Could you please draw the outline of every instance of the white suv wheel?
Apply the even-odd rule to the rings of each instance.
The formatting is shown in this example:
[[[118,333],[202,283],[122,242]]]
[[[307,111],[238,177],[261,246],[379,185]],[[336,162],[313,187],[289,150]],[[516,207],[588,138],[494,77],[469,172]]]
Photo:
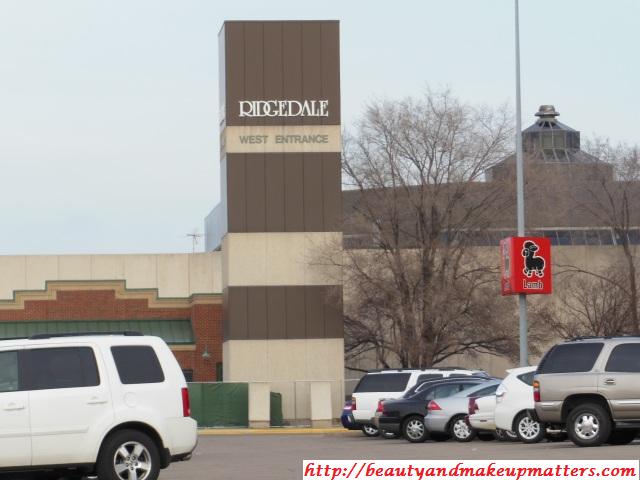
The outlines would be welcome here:
[[[540,423],[527,416],[520,421],[518,425],[518,430],[521,436],[527,440],[531,440],[538,436],[540,433],[541,428]]]
[[[132,441],[121,445],[116,451],[113,460],[113,466],[116,473],[121,480],[147,480],[152,469],[152,460],[149,452],[145,446],[138,442]]]
[[[160,462],[159,449],[152,439],[145,433],[134,430],[121,430],[113,433],[106,439],[97,462],[97,475],[100,480],[157,480],[160,468]]]

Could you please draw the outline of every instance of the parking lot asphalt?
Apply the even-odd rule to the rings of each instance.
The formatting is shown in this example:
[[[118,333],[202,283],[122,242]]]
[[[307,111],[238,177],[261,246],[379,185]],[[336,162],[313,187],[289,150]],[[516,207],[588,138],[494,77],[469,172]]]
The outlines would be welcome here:
[[[365,438],[360,432],[343,432],[338,433],[310,434],[282,434],[272,435],[227,433],[200,436],[192,460],[173,464],[161,472],[160,480],[261,479],[285,480],[302,478],[302,460],[322,459],[413,460],[603,460],[630,459],[637,460],[640,456],[640,438],[627,446],[604,446],[593,448],[582,448],[574,446],[571,442],[543,442],[531,445],[519,443],[475,440],[469,443],[447,442],[427,442],[419,444],[412,444],[402,439]],[[0,474],[0,480],[42,480],[39,475],[25,477],[8,474]]]
[[[306,459],[458,459],[466,460],[475,459],[538,459],[553,460],[638,459],[640,455],[640,439],[627,446],[604,446],[593,448],[579,448],[568,442],[552,443],[544,442],[532,445],[517,443],[476,440],[470,443],[444,442],[427,442],[420,444],[412,444],[402,439],[365,438],[359,431],[334,434],[287,435],[264,435],[202,436],[191,461],[175,464],[161,473],[160,480],[173,480],[244,479],[248,478],[281,480],[302,478],[302,462]]]

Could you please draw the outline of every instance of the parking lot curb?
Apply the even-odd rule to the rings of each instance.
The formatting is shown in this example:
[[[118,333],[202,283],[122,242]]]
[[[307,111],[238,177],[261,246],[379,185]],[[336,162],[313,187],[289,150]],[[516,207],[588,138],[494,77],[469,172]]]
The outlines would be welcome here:
[[[254,429],[244,428],[208,428],[198,430],[198,434],[202,436],[222,436],[245,435],[302,435],[325,434],[343,434],[350,433],[350,431],[340,427],[318,428],[299,428],[295,427],[287,428],[277,428],[258,428]]]

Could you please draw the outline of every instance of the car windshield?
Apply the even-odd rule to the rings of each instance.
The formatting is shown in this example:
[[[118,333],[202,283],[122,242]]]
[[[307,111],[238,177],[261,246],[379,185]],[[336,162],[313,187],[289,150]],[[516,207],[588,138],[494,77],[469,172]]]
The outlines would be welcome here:
[[[478,385],[473,385],[473,386],[462,391],[454,396],[458,397],[471,396],[475,396],[480,397],[494,394],[497,388],[500,383],[499,381],[489,381]]]
[[[422,392],[430,386],[442,382],[442,379],[437,379],[431,380],[424,381],[415,385],[406,392],[401,398],[411,398]]]
[[[404,397],[413,400],[419,400],[432,399],[436,397],[441,398],[448,397],[480,384],[478,383],[484,384],[484,382],[479,382],[478,379],[458,380],[453,381],[441,381],[431,382],[422,389],[409,397]]]

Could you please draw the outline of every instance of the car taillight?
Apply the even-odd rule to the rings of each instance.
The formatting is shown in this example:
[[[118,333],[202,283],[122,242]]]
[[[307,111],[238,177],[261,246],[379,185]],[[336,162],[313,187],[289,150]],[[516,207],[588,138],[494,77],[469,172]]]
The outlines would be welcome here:
[[[184,417],[190,417],[191,413],[190,408],[190,401],[188,387],[187,389],[186,387],[181,389],[182,400],[183,414]]]
[[[536,402],[540,402],[541,397],[540,392],[540,385],[539,381],[535,380],[533,383],[533,393],[534,401]]]
[[[468,411],[469,415],[472,415],[478,412],[479,410],[476,400],[476,397],[470,397],[468,403]]]
[[[376,412],[382,413],[384,412],[383,401],[381,400],[379,400]]]
[[[431,400],[428,404],[426,409],[430,411],[441,410],[441,407],[433,400]]]
[[[357,408],[356,403],[356,398],[354,397],[352,397],[351,405],[351,409],[354,410],[358,409]]]

